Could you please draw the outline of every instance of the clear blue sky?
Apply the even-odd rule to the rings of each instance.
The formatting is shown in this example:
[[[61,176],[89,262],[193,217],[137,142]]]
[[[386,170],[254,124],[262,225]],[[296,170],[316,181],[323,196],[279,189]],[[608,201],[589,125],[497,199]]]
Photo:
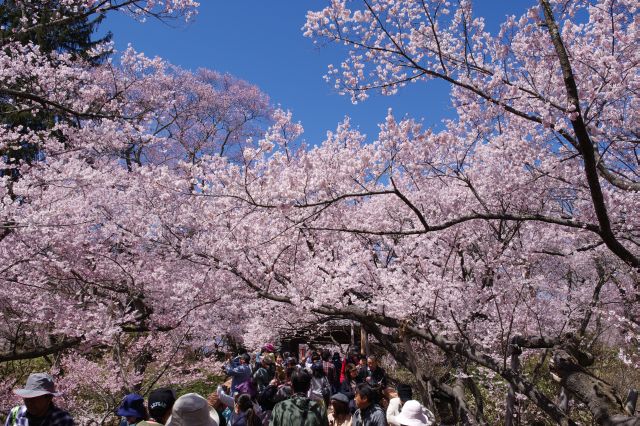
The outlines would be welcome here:
[[[122,14],[112,14],[102,25],[101,30],[109,30],[113,32],[116,49],[123,51],[130,42],[133,47],[149,56],[159,56],[181,67],[194,70],[201,67],[227,72],[257,85],[270,96],[274,103],[292,111],[295,119],[301,121],[305,129],[304,138],[311,144],[319,144],[328,130],[332,130],[348,114],[353,123],[369,136],[369,142],[377,136],[377,124],[383,120],[390,106],[398,117],[407,114],[424,121],[426,126],[436,126],[442,118],[453,115],[449,105],[448,86],[439,82],[411,85],[393,97],[373,96],[364,103],[352,106],[349,97],[337,95],[330,84],[322,80],[328,64],[338,62],[340,53],[335,45],[318,50],[310,39],[303,37],[301,29],[304,23],[306,10],[320,10],[329,0],[201,0],[199,13],[192,23],[172,22],[167,24],[152,20],[141,24]],[[506,15],[523,13],[536,0],[475,0],[477,14],[484,16],[490,31],[495,32]]]

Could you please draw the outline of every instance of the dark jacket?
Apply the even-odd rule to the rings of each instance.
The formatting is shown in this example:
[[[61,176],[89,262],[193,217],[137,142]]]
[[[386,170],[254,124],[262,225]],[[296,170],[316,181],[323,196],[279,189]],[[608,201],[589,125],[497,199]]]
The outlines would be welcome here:
[[[253,375],[253,379],[256,387],[257,392],[260,392],[265,389],[273,378],[273,375],[271,375],[269,370],[261,366]]]
[[[269,426],[328,426],[328,420],[327,413],[324,407],[320,404],[307,398],[296,395],[291,398],[276,404],[272,412],[272,416],[270,421]]]
[[[352,383],[351,379],[345,379],[341,384],[340,392],[347,396],[349,400],[353,400],[355,397],[355,386],[359,382]]]
[[[359,409],[354,413],[352,421],[352,426],[387,426],[386,415],[385,411],[377,404],[371,404],[363,410]]]
[[[384,369],[378,366],[375,370],[371,370],[367,368],[367,375],[368,381],[371,386],[379,386],[384,389],[387,385],[387,378]]]

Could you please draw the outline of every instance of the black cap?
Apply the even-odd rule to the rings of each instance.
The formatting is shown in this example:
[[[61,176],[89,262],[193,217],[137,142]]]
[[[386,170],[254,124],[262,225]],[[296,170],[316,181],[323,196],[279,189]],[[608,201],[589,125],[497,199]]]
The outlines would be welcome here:
[[[331,396],[331,400],[333,400],[341,402],[348,405],[349,404],[349,400],[347,396],[344,394],[339,392]]]
[[[163,420],[164,415],[168,412],[170,412],[176,399],[175,393],[172,389],[166,388],[160,388],[151,392],[148,399],[148,407],[150,416],[157,420]]]

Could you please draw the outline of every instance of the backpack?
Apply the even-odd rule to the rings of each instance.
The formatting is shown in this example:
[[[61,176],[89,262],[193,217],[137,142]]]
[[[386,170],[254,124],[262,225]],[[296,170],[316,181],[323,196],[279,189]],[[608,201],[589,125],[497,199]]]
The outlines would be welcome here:
[[[268,411],[272,410],[276,402],[275,400],[278,390],[278,385],[267,385],[263,390],[259,392],[256,399],[258,403],[264,411]]]
[[[250,378],[243,382],[237,385],[236,389],[239,393],[244,394],[248,394],[253,398],[255,397],[257,392],[255,384],[252,378],[250,376]]]
[[[6,425],[11,426],[12,426],[16,425],[16,421],[22,409],[23,415],[25,411],[26,413],[26,406],[14,406],[10,411],[7,420]]]
[[[315,386],[318,382],[316,377],[312,378],[312,386],[309,392],[309,398],[314,401],[328,400],[331,395],[331,388],[327,378],[324,375],[321,380],[320,387]]]

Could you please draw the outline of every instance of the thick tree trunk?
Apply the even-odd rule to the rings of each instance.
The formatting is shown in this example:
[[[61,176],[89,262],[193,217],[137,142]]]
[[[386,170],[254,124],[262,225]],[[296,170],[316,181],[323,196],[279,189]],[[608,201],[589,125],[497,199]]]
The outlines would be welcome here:
[[[587,405],[597,424],[606,426],[613,425],[640,426],[640,417],[631,417],[624,414],[625,410],[621,399],[617,396],[613,387],[595,376],[578,364],[575,358],[564,351],[555,351],[550,369],[560,378],[560,383],[577,399]]]
[[[638,398],[638,391],[635,389],[631,389],[628,394],[625,404],[625,411],[627,414],[632,416],[635,415],[636,410],[636,406]]]
[[[510,384],[509,386],[506,403],[505,418],[505,426],[515,426],[516,412],[516,389],[514,385]],[[510,349],[511,354],[510,359],[510,366],[513,371],[519,372],[520,368],[519,355],[521,354],[521,350],[518,346],[514,344],[510,344]]]

